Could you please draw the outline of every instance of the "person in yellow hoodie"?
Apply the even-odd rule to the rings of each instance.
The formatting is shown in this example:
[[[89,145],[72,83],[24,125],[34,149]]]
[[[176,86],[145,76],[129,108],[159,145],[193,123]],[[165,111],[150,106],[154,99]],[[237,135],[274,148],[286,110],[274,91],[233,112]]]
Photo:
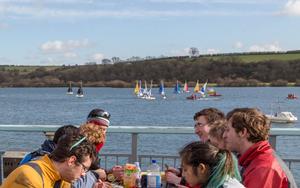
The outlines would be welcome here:
[[[86,137],[83,136],[79,134],[71,134],[62,136],[58,142],[57,146],[51,154],[46,155],[39,159],[22,165],[17,168],[6,178],[1,187],[2,188],[44,188],[69,187],[71,182],[78,179],[86,173],[89,169],[92,163],[96,158],[95,146],[87,141]],[[69,183],[63,183],[65,186],[61,185],[61,181]]]

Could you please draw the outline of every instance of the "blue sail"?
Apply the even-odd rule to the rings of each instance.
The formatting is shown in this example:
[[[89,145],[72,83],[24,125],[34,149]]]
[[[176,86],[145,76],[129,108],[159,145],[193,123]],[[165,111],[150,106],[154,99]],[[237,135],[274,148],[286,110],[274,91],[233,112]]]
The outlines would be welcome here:
[[[176,94],[179,94],[181,92],[179,83],[178,82],[177,80],[174,90],[175,95]]]
[[[159,94],[164,95],[165,95],[165,93],[164,84],[162,80],[159,88]]]

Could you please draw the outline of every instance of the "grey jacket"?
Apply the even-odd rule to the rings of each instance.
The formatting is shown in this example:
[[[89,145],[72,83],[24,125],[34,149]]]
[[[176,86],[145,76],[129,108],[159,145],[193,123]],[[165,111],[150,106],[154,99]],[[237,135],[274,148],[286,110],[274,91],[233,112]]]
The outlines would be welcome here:
[[[76,181],[72,183],[72,188],[92,188],[94,184],[95,183],[97,182],[99,177],[98,178],[98,174],[92,171],[88,171],[85,176],[83,176],[79,179]]]

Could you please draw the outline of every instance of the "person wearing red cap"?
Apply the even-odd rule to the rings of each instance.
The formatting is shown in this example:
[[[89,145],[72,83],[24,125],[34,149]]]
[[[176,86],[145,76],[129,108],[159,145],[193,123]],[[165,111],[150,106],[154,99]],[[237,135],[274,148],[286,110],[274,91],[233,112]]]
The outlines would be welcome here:
[[[101,152],[100,151],[104,145],[106,138],[106,131],[110,124],[110,114],[106,111],[102,109],[100,109],[96,108],[98,109],[93,109],[88,115],[86,124],[82,125],[81,128],[82,132],[88,134],[90,138],[90,141],[94,143],[96,147],[96,151],[99,152]]]

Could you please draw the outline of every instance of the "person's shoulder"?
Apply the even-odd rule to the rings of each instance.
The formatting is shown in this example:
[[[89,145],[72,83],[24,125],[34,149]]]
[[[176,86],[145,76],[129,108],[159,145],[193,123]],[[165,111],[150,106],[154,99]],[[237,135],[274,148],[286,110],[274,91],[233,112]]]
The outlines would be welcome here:
[[[236,179],[234,178],[229,178],[228,180],[224,182],[223,187],[224,188],[245,188],[245,186]]]
[[[73,188],[86,187],[92,187],[97,180],[98,180],[94,172],[93,174],[93,171],[88,171],[85,175],[80,177],[80,178],[73,182],[72,181],[72,186]]]
[[[42,179],[38,172],[30,166],[26,164],[24,164],[15,169],[7,178],[6,181],[10,182],[11,185],[17,185],[19,184],[25,187],[42,187]]]

